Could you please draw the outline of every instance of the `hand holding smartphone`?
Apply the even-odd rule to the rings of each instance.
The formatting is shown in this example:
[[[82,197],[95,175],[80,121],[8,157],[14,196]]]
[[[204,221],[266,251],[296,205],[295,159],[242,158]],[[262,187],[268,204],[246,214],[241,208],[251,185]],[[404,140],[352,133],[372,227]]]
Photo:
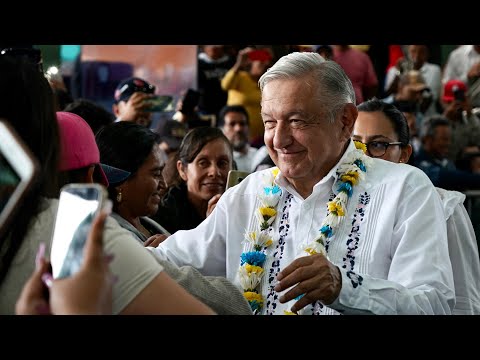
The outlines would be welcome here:
[[[31,188],[38,173],[39,169],[38,163],[35,157],[26,145],[6,120],[0,119],[0,237],[4,234],[17,209]]]
[[[108,197],[105,187],[99,184],[68,184],[62,188],[60,195],[53,235],[50,256],[53,278],[63,278],[71,276],[80,270],[83,259],[84,246],[94,218],[99,213]]]

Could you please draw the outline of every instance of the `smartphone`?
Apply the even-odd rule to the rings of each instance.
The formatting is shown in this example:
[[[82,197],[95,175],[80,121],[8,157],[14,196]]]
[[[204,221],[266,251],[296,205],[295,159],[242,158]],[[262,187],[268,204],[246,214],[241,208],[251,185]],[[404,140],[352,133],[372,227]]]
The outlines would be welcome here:
[[[253,50],[248,53],[248,56],[251,61],[270,61],[272,58],[271,54],[268,51],[264,50]]]
[[[108,196],[106,188],[102,185],[98,184],[68,184],[61,189],[55,222],[50,253],[50,259],[52,267],[52,274],[53,278],[64,278],[74,275],[80,268],[83,261],[83,251],[93,220],[102,208]]]
[[[30,190],[39,171],[39,165],[35,157],[13,128],[6,120],[0,118],[0,238],[3,235],[16,212],[20,203],[24,200],[25,196]]]
[[[236,185],[240,183],[244,178],[250,174],[251,173],[243,171],[235,170],[230,170],[227,177],[227,185],[226,189],[227,189]]]
[[[173,111],[174,109],[174,104],[173,106],[174,101],[173,97],[168,95],[155,95],[155,96],[147,98],[145,101],[146,106],[145,111],[152,112],[164,112]]]

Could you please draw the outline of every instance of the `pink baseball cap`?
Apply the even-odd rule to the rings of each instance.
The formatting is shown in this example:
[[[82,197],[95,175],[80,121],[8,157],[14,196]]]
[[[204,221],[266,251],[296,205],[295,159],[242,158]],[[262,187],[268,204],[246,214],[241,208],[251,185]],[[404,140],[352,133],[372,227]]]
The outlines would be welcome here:
[[[73,113],[60,111],[56,113],[60,134],[61,152],[59,170],[64,171],[74,170],[92,165],[95,165],[94,176],[99,182],[108,187],[109,183],[107,178],[100,164],[100,156],[98,147],[96,143],[94,133],[86,121],[81,117]]]

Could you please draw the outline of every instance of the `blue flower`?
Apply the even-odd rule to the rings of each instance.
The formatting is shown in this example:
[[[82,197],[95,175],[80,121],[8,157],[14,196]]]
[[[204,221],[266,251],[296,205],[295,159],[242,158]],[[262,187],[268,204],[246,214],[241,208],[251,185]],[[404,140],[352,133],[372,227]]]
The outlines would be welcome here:
[[[362,161],[359,159],[358,159],[354,161],[354,164],[358,166],[363,172],[366,172],[366,168]]]
[[[324,225],[319,231],[324,234],[327,238],[330,238],[333,234],[333,229],[328,225]]]
[[[264,187],[264,191],[266,195],[274,195],[281,191],[281,190],[276,184],[275,186],[269,187]]]
[[[242,265],[246,263],[248,264],[262,267],[266,259],[266,255],[264,253],[257,251],[251,251],[253,252],[249,252],[243,253],[241,255],[241,265]]]
[[[337,191],[340,192],[342,191],[347,193],[348,197],[352,197],[351,196],[353,192],[353,188],[350,182],[340,182],[338,187]]]

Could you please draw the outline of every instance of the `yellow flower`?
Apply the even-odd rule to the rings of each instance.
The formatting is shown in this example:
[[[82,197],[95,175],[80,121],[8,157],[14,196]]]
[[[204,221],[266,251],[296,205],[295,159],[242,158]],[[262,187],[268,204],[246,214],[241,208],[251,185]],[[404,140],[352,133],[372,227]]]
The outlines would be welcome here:
[[[275,178],[276,178],[279,172],[279,168],[275,167],[276,168],[272,169],[272,174],[274,177]]]
[[[357,184],[358,182],[359,177],[359,173],[355,171],[350,171],[342,175],[340,179],[344,182],[345,182],[349,181],[352,185],[353,186]]]
[[[354,141],[355,146],[356,148],[361,150],[365,153],[366,153],[367,149],[365,144],[361,142],[357,141]]]
[[[285,310],[284,309],[284,314],[287,315],[298,315],[298,314],[291,311]]]
[[[246,263],[245,268],[248,274],[255,273],[257,273],[259,275],[263,273],[263,268],[258,266],[247,264]]]
[[[343,207],[338,203],[333,201],[327,203],[328,209],[330,212],[338,216],[344,216],[345,214]]]
[[[248,291],[243,293],[244,297],[249,301],[256,301],[262,305],[263,305],[263,299],[262,295],[258,294],[259,293],[253,292]]]
[[[277,212],[276,211],[274,208],[266,207],[262,207],[258,209],[265,220],[266,220],[276,215]]]
[[[317,254],[316,250],[312,248],[308,247],[310,248],[306,248],[305,251],[306,252],[311,255],[313,255]]]

